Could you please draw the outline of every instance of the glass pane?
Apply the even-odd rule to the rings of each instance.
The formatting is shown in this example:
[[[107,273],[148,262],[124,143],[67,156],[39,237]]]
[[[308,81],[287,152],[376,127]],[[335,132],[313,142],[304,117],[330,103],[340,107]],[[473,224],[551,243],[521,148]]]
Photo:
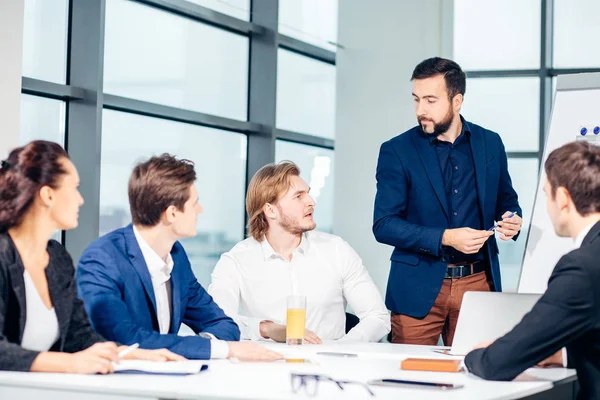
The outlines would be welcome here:
[[[282,129],[329,138],[335,138],[335,90],[336,70],[334,66],[280,49],[278,53],[277,102],[277,127]]]
[[[21,144],[26,144],[33,140],[41,139],[55,142],[64,146],[65,126],[65,102],[58,100],[23,94],[21,97],[21,111],[20,122],[21,126],[20,141]]]
[[[311,188],[310,193],[316,203],[314,215],[317,226],[316,230],[332,233],[333,227],[334,185],[334,151],[317,147],[278,140],[276,143],[276,154],[275,156],[277,161],[287,160],[292,161],[298,165],[301,171],[301,177]]]
[[[595,68],[600,67],[600,52],[597,51],[600,34],[600,20],[598,16],[600,12],[600,2],[596,0],[580,0],[576,1],[566,0],[554,0],[554,26],[553,41],[554,47],[553,51],[554,67],[559,68]]]
[[[541,22],[541,0],[531,0],[527,1],[517,0],[454,0],[454,59],[466,70],[532,69],[540,67],[540,54],[541,46],[540,42]]]
[[[247,120],[248,62],[248,38],[203,24],[134,2],[121,0],[108,0],[106,7],[105,60],[104,69],[104,92],[241,120]]]
[[[287,0],[279,2],[279,32],[283,34],[332,51],[336,51],[336,47],[333,43],[337,43],[338,13],[338,0]]]
[[[539,78],[523,77],[519,78],[475,78],[467,80],[467,86],[462,113],[467,120],[496,132],[501,136],[507,151],[537,151],[539,146]]]
[[[212,9],[221,13],[225,14],[244,20],[248,21],[250,13],[250,0],[187,0],[193,3]]]
[[[193,269],[200,283],[206,287],[210,282],[210,275],[221,254],[229,250],[239,241],[243,239],[245,210],[244,206],[245,196],[247,139],[245,135],[114,111],[104,110],[103,117],[100,199],[100,235],[131,223],[127,190],[128,179],[135,164],[144,159],[167,152],[194,161],[197,175],[197,188],[204,211],[198,218],[198,232],[196,237],[182,240]]]
[[[508,162],[510,175],[512,180],[513,186],[519,197],[519,203],[523,211],[523,220],[522,231],[516,242],[511,240],[506,242],[496,237],[499,247],[499,255],[501,268],[503,291],[515,292],[517,288],[523,259],[523,255],[525,247],[536,189],[539,176],[538,168],[539,164],[537,159],[509,159]]]
[[[66,83],[67,40],[68,20],[68,0],[24,0],[24,7],[23,65],[22,70],[23,76],[59,83]]]

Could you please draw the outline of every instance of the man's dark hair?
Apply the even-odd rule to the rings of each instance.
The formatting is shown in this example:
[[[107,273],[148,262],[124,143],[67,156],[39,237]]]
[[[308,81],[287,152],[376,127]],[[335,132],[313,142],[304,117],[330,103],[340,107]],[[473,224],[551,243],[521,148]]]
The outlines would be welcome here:
[[[193,162],[185,159],[179,159],[166,153],[159,156],[155,156],[135,166],[129,181],[128,192],[133,224],[149,227],[159,224],[162,213],[171,205],[175,206],[178,210],[183,211],[185,204],[190,197],[190,188],[196,180],[196,175]]]
[[[451,101],[458,93],[464,96],[466,89],[466,76],[459,65],[455,62],[451,60],[438,57],[434,57],[425,60],[418,64],[415,68],[412,75],[411,80],[425,79],[439,75],[444,76],[449,98]]]
[[[600,147],[584,141],[578,141],[569,143],[551,152],[546,161],[544,167],[551,189],[551,195],[554,199],[558,187],[564,187],[568,192],[574,203],[577,212],[583,216],[593,213],[600,212]]]

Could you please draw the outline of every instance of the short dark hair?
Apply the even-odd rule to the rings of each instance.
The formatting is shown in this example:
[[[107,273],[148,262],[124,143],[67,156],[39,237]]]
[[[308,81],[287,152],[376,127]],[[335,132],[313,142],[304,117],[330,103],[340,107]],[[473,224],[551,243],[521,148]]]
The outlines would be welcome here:
[[[175,206],[178,210],[183,211],[185,203],[190,197],[189,192],[191,185],[196,181],[196,174],[193,161],[178,158],[166,153],[159,156],[155,156],[146,161],[136,165],[131,175],[128,186],[128,192],[132,222],[137,225],[149,227],[156,226],[160,221],[162,213],[171,205]]]
[[[412,75],[411,80],[425,79],[439,75],[445,76],[444,77],[448,93],[450,101],[458,94],[464,95],[466,91],[466,76],[459,65],[455,62],[451,60],[438,57],[434,57],[425,60],[418,64],[415,68]]]
[[[552,199],[556,194],[556,190],[560,187],[564,187],[568,192],[574,203],[577,212],[583,216],[593,213],[600,212],[600,147],[584,141],[576,141],[567,144],[551,152],[544,165],[547,178],[550,184]]]
[[[0,230],[4,231],[20,224],[32,205],[41,188],[47,186],[56,189],[59,185],[60,178],[66,171],[61,161],[69,158],[68,154],[59,144],[41,140],[35,140],[26,145],[12,150],[6,160],[2,161],[0,169]]]

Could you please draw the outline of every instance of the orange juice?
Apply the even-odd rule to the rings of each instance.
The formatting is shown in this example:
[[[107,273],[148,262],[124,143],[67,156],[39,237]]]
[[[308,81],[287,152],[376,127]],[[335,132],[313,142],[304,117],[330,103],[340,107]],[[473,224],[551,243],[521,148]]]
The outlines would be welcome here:
[[[289,308],[291,309],[287,309],[287,317],[286,336],[288,344],[302,344],[305,332],[306,313],[306,309]]]

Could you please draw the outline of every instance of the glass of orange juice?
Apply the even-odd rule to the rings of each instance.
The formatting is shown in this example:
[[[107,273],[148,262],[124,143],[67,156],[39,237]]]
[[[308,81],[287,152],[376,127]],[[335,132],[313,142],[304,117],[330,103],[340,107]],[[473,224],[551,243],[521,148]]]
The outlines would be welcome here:
[[[306,314],[306,296],[287,296],[287,313],[286,336],[286,341],[288,345],[299,345],[303,344],[305,332]]]

